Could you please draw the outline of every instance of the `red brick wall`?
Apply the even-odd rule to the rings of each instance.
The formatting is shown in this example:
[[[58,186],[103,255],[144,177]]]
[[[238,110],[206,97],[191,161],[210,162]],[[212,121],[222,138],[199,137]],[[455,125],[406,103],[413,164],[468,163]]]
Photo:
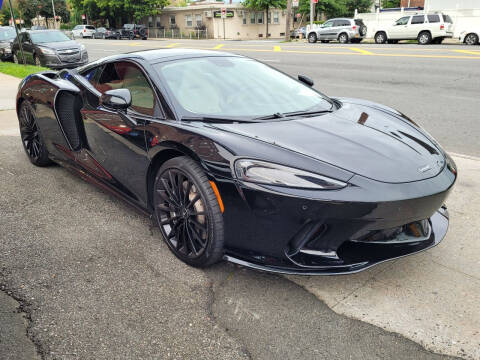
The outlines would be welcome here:
[[[410,1],[410,7],[419,7],[417,6],[423,7],[424,5],[424,0],[401,0],[401,7],[408,7]]]

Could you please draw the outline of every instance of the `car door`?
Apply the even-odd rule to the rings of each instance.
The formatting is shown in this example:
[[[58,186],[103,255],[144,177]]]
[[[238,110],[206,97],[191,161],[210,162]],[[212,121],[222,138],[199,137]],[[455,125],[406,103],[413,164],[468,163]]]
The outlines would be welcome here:
[[[152,86],[147,77],[138,64],[129,61],[110,62],[102,67],[100,74],[91,75],[91,73],[84,74],[95,89],[89,92],[84,100],[85,105],[81,111],[88,147],[84,150],[86,165],[92,168],[94,174],[101,177],[143,207],[147,206],[147,195],[145,191],[145,180],[150,162],[146,150],[144,126],[147,122],[163,116],[160,106]],[[107,90],[125,88],[130,90],[133,102],[126,112],[109,109],[100,104],[99,97]]]
[[[333,38],[331,33],[334,21],[333,20],[329,20],[322,25],[318,31],[319,39],[320,40],[329,40]]]
[[[410,16],[406,16],[397,20],[389,30],[387,35],[389,39],[398,39],[396,40],[406,39],[407,25],[410,19]]]
[[[332,28],[332,39],[338,39],[339,34],[343,32],[347,27],[346,24],[349,23],[345,20],[335,20],[333,25]]]
[[[34,46],[31,38],[29,34],[27,33],[22,33],[21,35],[23,52],[25,57],[26,62],[29,64],[33,64],[33,58]]]
[[[411,20],[407,26],[407,33],[408,39],[416,39],[421,31],[425,29],[425,24],[424,26],[425,20],[425,16],[423,15],[415,15],[411,17]]]

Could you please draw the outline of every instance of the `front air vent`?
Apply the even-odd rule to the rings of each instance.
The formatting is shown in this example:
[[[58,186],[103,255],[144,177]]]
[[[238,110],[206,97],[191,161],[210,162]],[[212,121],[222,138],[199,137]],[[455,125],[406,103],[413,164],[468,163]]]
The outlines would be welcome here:
[[[80,110],[82,106],[82,101],[80,97],[69,92],[65,91],[61,91],[57,96],[55,103],[55,106],[59,122],[67,139],[73,150],[78,150],[81,146],[81,131],[82,127],[80,114]]]

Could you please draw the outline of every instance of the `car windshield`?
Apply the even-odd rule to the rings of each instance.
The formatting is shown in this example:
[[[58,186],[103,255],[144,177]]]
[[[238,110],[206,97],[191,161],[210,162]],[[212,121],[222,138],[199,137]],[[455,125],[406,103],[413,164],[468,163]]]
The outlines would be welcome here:
[[[33,43],[48,43],[57,42],[70,41],[71,39],[67,37],[64,33],[57,31],[43,31],[45,32],[31,33],[30,33]]]
[[[244,117],[255,118],[275,114],[279,114],[308,111],[329,111],[333,106],[333,102],[325,96],[311,88],[268,66],[254,60],[238,57],[222,57],[197,58],[160,63],[155,66],[161,78],[175,98],[176,102],[188,115],[201,116]]]
[[[124,24],[124,28],[127,29],[133,29],[134,28],[134,24]]]
[[[0,29],[0,41],[6,40],[10,40],[15,38],[16,37],[16,33],[14,29],[12,28],[6,28],[8,29],[2,28],[4,29]]]

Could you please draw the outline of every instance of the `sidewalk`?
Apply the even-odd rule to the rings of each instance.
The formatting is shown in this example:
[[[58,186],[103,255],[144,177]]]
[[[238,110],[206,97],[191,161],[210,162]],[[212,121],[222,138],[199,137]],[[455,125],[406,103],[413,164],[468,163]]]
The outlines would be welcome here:
[[[20,83],[21,79],[0,73],[0,111],[2,110],[15,109],[15,96],[17,92],[19,83]]]

